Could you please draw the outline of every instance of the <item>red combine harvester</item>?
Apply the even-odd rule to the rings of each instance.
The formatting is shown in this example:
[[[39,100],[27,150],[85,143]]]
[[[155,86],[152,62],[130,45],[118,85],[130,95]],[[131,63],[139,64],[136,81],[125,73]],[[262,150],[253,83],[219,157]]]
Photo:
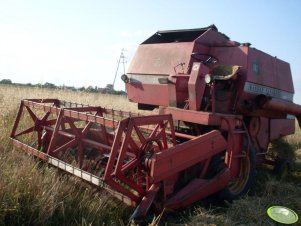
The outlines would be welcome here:
[[[129,205],[136,208],[133,217],[137,218],[145,216],[149,210],[159,211],[164,208],[173,210],[187,206],[218,191],[220,198],[230,200],[246,193],[253,182],[256,165],[267,164],[286,163],[269,155],[267,150],[269,142],[280,137],[295,133],[295,116],[300,124],[301,106],[293,103],[294,88],[289,64],[277,58],[251,47],[249,43],[239,43],[231,40],[213,25],[205,28],[185,30],[159,31],[142,43],[138,48],[127,73],[121,77],[125,84],[129,100],[138,104],[138,109],[155,110],[149,115],[145,115],[67,102],[56,99],[22,99],[11,135],[11,139],[14,145],[50,164],[93,184],[106,189]]]

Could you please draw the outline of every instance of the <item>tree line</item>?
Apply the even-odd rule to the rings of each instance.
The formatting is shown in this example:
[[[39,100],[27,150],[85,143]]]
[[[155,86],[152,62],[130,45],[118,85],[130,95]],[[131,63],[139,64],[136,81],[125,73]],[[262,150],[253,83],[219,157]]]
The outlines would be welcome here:
[[[71,86],[62,85],[58,86],[52,83],[46,82],[44,84],[36,83],[38,84],[25,83],[27,84],[19,83],[13,83],[12,80],[8,79],[2,79],[0,82],[0,84],[14,85],[30,87],[46,88],[51,89],[59,89],[75,91],[87,92],[94,93],[110,94],[119,95],[126,95],[126,92],[119,90],[120,91],[115,90],[112,84],[107,84],[106,87],[102,88],[96,86],[80,87],[78,88]]]

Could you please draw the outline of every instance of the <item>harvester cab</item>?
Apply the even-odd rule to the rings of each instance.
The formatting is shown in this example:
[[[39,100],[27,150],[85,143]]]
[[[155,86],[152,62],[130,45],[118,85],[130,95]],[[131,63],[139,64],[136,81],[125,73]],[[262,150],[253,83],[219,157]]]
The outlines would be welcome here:
[[[187,206],[205,197],[218,192],[220,198],[230,200],[246,193],[252,184],[257,164],[268,164],[275,165],[277,159],[268,158],[267,148],[270,141],[295,132],[295,117],[299,118],[301,114],[301,107],[293,103],[294,90],[289,64],[277,58],[244,44],[232,41],[213,25],[205,28],[185,30],[158,31],[139,46],[128,70],[121,78],[125,83],[129,100],[138,104],[138,109],[153,110],[147,115],[68,102],[55,99],[28,99],[22,100],[11,135],[11,139],[14,145],[63,170],[95,185],[104,188],[129,205],[136,208],[133,218],[144,217],[150,211],[173,210]]]

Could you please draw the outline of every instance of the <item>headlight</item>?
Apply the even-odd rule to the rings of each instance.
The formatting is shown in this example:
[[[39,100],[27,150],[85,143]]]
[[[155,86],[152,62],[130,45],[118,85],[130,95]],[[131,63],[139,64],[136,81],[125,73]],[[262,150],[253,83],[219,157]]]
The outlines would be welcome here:
[[[210,74],[206,74],[205,77],[205,82],[206,84],[210,84],[212,82],[212,78]]]

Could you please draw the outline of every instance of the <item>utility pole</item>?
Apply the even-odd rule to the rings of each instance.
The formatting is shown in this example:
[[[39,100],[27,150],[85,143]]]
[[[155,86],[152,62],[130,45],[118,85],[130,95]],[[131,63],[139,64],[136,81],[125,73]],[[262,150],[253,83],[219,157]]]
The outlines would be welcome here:
[[[125,59],[125,57],[123,53],[124,51],[124,49],[122,49],[121,52],[118,62],[118,63],[114,79],[112,86],[112,87],[114,91],[114,87],[118,71],[120,63],[122,63],[123,67],[123,74],[125,74],[125,62],[126,64]]]

